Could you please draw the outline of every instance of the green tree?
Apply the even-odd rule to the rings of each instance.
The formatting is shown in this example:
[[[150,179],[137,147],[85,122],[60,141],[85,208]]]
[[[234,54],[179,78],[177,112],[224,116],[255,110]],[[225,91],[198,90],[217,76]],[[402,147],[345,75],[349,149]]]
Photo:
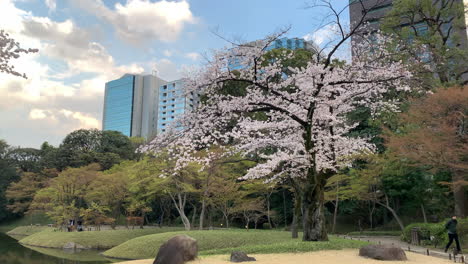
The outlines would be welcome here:
[[[8,203],[5,193],[6,190],[11,183],[18,180],[19,176],[14,166],[13,167],[6,157],[10,147],[4,140],[0,140],[0,222],[8,218],[12,217],[11,212],[6,207]]]
[[[11,183],[6,191],[6,196],[9,201],[7,208],[11,211],[16,214],[23,214],[29,210],[29,207],[37,191],[47,186],[50,179],[57,177],[58,173],[57,169],[45,169],[39,172],[23,172],[19,181]]]
[[[384,32],[390,33],[397,37],[398,42],[406,44],[405,47],[398,50],[396,59],[405,61],[409,63],[413,64],[414,72],[422,77],[426,80],[426,84],[432,87],[437,87],[443,85],[463,84],[468,82],[468,50],[464,38],[466,38],[465,9],[464,2],[457,0],[397,0],[392,3],[393,7],[387,14],[383,20],[382,25]]]

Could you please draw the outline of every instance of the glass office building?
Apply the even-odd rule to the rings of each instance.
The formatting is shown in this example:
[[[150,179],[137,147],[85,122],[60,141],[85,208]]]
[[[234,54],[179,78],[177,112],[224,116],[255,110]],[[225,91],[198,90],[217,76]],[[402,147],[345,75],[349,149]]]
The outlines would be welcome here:
[[[156,135],[157,129],[155,114],[153,109],[157,108],[159,87],[167,82],[153,75],[138,75],[126,74],[120,78],[106,83],[105,90],[103,116],[103,130],[110,130],[119,131],[128,136],[133,137],[140,137],[149,138]]]
[[[311,41],[307,41],[302,38],[288,38],[284,38],[278,39],[272,42],[266,49],[268,51],[275,49],[279,49],[281,48],[293,50],[300,49],[304,49],[309,51],[316,52],[319,50],[315,44]],[[229,59],[228,66],[230,70],[241,70],[244,66],[241,65],[241,61],[237,58]],[[266,45],[265,40],[259,40],[251,42],[244,44],[247,46],[254,46],[263,48]]]
[[[105,89],[103,119],[103,130],[113,130],[122,132],[125,136],[131,136],[133,105],[134,86],[135,76],[133,75],[126,75],[121,78],[107,83],[106,82]]]
[[[185,90],[183,86],[183,80],[178,80],[176,81],[170,82],[164,85],[160,86],[159,91],[158,104],[157,125],[157,129],[158,133],[164,133],[169,126],[179,117],[187,111],[191,110],[195,107],[198,102],[198,97],[192,93],[188,95],[185,94]]]

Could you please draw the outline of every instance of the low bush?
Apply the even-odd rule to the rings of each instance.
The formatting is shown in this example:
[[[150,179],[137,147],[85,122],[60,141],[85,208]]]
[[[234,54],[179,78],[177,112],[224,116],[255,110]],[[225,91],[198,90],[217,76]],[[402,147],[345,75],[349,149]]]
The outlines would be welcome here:
[[[420,229],[419,234],[422,239],[421,241],[422,245],[429,245],[440,248],[444,247],[448,243],[448,239],[447,230],[445,230],[445,224],[447,223],[448,219],[444,221],[437,223],[414,223],[409,225],[405,227],[404,231],[401,237],[402,241],[411,242],[412,232],[412,228],[416,228]],[[464,246],[468,246],[468,218],[466,219],[458,219],[457,231],[460,238],[461,242]]]

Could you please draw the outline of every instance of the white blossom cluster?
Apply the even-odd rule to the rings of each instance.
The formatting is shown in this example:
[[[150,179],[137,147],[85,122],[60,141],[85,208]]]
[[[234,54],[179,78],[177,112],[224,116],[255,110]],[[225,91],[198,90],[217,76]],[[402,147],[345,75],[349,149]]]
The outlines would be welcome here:
[[[349,132],[359,124],[348,121],[346,115],[358,107],[365,106],[377,113],[381,107],[395,109],[398,102],[385,100],[385,95],[391,90],[408,90],[405,82],[411,75],[399,62],[391,62],[384,59],[385,51],[379,48],[378,42],[383,40],[373,40],[375,46],[372,52],[368,52],[365,59],[355,61],[351,64],[337,65],[321,58],[310,61],[304,68],[288,68],[286,77],[283,62],[293,57],[293,52],[285,50],[279,59],[265,59],[266,47],[241,46],[217,52],[203,70],[191,76],[185,83],[187,91],[201,94],[205,101],[201,103],[195,111],[186,114],[171,131],[159,136],[142,149],[148,152],[169,149],[177,158],[176,170],[194,160],[203,164],[210,163],[209,157],[197,158],[196,151],[213,145],[229,146],[230,153],[239,152],[249,157],[255,156],[263,162],[248,171],[244,178],[279,177],[284,176],[295,177],[304,175],[304,171],[313,169],[316,173],[338,169],[343,166],[349,166],[346,157],[364,150],[372,151],[374,147],[367,138],[348,137]],[[245,88],[246,94],[236,96],[223,91],[237,86]],[[268,40],[274,41],[275,35]],[[237,67],[232,67],[234,61]]]
[[[20,47],[19,43],[10,37],[4,30],[0,30],[0,72],[4,72],[10,74],[26,78],[26,76],[24,73],[22,74],[14,70],[14,66],[10,64],[10,60],[19,58],[21,53],[33,53],[39,51],[36,49],[24,49]]]

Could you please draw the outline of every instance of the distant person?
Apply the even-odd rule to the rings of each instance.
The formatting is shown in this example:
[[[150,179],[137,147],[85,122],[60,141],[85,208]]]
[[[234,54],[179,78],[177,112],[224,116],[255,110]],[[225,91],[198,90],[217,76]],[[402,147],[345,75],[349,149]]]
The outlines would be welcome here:
[[[455,217],[454,215],[451,220],[450,220],[446,223],[445,228],[448,232],[448,235],[449,241],[445,248],[445,252],[447,252],[449,247],[450,247],[454,240],[455,240],[457,249],[458,250],[454,253],[457,254],[461,252],[461,249],[457,232],[457,224],[458,224],[456,215]]]
[[[82,232],[83,230],[82,221],[77,221],[77,230],[78,232]]]

